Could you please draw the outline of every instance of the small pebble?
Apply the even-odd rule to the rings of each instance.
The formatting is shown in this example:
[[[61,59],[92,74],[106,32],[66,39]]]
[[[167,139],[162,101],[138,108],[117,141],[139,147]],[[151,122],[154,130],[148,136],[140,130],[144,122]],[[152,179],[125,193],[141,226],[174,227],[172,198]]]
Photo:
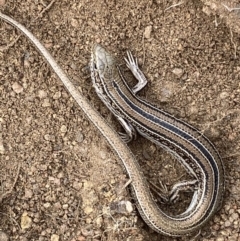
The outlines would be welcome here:
[[[59,236],[55,234],[52,234],[51,237],[51,241],[59,241]]]
[[[53,97],[54,100],[56,100],[60,98],[61,96],[61,92],[59,91],[55,93]]]
[[[118,202],[113,202],[110,207],[111,211],[116,212],[114,213],[128,214],[132,212],[133,211],[133,207],[131,202],[129,201],[122,201]]]
[[[23,87],[19,84],[16,82],[12,85],[12,87],[13,91],[18,94],[22,92],[23,91]]]
[[[73,184],[73,188],[79,191],[82,187],[82,183],[80,182],[74,181]]]
[[[48,208],[52,205],[48,202],[43,204],[44,208]]]
[[[25,189],[25,198],[27,199],[31,199],[33,195],[33,192],[29,189]]]
[[[5,150],[3,143],[0,137],[0,154],[4,154]]]
[[[180,68],[174,68],[172,71],[172,73],[176,75],[176,76],[180,78],[183,74],[183,70]]]
[[[144,35],[145,38],[148,39],[151,37],[152,28],[151,24],[150,26],[148,26],[145,28]]]
[[[39,90],[38,93],[38,97],[41,99],[43,99],[47,97],[47,92],[43,90]]]
[[[216,241],[224,241],[225,240],[224,237],[220,237],[216,238]]]
[[[60,130],[61,130],[62,133],[66,133],[67,132],[67,128],[66,125],[62,125]]]
[[[101,150],[99,153],[99,154],[101,158],[101,159],[105,160],[107,156],[107,153],[106,152]]]
[[[79,25],[78,20],[74,18],[73,19],[72,17],[71,22],[72,27],[77,28]]]
[[[85,241],[87,239],[83,236],[79,236],[78,238],[77,236],[77,241]]]
[[[69,204],[68,206],[68,204],[63,204],[62,208],[65,210],[68,209]]]
[[[220,99],[224,99],[228,97],[229,95],[229,93],[224,91],[225,92],[221,92],[219,96],[220,96]]]
[[[47,98],[46,98],[43,100],[42,107],[50,107],[51,105],[50,100]]]
[[[238,220],[239,218],[239,214],[237,213],[233,213],[231,216],[232,219],[234,220]]]
[[[22,214],[21,221],[21,227],[23,230],[26,229],[30,228],[32,224],[32,219],[28,216],[27,212],[25,212]]]
[[[81,131],[77,131],[76,134],[76,140],[79,144],[80,143],[84,140],[84,136],[82,132]]]
[[[228,219],[225,223],[225,227],[230,227],[231,225],[231,223]]]
[[[93,208],[89,206],[86,206],[83,211],[85,211],[83,212],[87,215],[93,212]]]

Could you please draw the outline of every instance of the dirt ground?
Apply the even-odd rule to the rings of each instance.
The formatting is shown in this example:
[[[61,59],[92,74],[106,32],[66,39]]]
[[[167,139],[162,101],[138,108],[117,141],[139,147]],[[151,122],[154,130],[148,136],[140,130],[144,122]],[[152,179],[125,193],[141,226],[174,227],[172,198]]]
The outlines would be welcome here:
[[[64,0],[52,2],[48,0],[22,1],[14,0],[8,1],[0,0],[1,11],[15,19],[27,27],[42,41],[78,88],[92,104],[116,129],[121,130],[115,119],[97,97],[93,89],[87,68],[92,44],[96,42],[100,43],[117,56],[131,84],[134,80],[124,64],[123,58],[129,48],[137,58],[149,81],[148,85],[139,95],[165,110],[198,128],[215,144],[221,155],[226,168],[226,189],[223,206],[206,227],[201,230],[197,240],[211,241],[240,240],[240,114],[240,89],[239,34],[221,17],[215,13],[221,13],[205,2],[205,6],[200,0],[184,1],[146,1],[142,0],[118,1]],[[15,29],[1,20],[0,23],[0,240],[40,241],[47,240],[55,241],[116,240],[140,241],[145,240],[190,240],[190,237],[176,238],[165,237],[152,231],[141,219],[135,207],[130,192],[124,185],[128,179],[119,161],[104,139],[83,114],[56,76],[30,42]],[[147,179],[155,181],[160,178],[165,185],[170,186],[186,175],[179,163],[153,144],[140,137],[129,145],[141,164]],[[131,201],[134,210],[128,214],[121,213],[120,201]],[[175,204],[167,208],[171,210],[179,209],[181,205]],[[227,14],[236,14],[225,9]],[[178,203],[185,200],[185,194]]]

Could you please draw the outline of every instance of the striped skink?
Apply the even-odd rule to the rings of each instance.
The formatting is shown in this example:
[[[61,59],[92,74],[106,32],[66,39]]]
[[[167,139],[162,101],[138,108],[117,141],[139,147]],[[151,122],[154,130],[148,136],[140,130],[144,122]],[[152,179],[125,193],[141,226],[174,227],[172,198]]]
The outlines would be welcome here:
[[[142,217],[151,228],[160,233],[171,236],[179,236],[188,234],[197,230],[206,223],[215,211],[219,208],[221,202],[224,187],[223,166],[220,157],[212,144],[194,128],[183,122],[176,119],[164,112],[137,98],[135,95],[146,83],[143,75],[137,67],[135,75],[141,80],[137,86],[132,91],[128,88],[119,69],[114,60],[114,58],[98,45],[94,47],[92,55],[91,66],[94,85],[99,95],[124,126],[127,131],[128,135],[121,135],[125,141],[129,141],[136,136],[135,130],[174,153],[194,177],[196,181],[188,185],[194,185],[196,189],[194,193],[192,201],[188,209],[182,214],[173,217],[166,214],[157,206],[152,197],[139,165],[132,153],[116,132],[109,126],[101,116],[89,103],[86,99],[76,88],[64,72],[44,46],[22,25],[16,21],[0,12],[0,18],[14,26],[27,36],[43,56],[69,92],[89,119],[106,139],[124,165],[131,180],[131,188],[139,211]],[[130,69],[134,62],[130,58],[129,63]]]
[[[192,126],[176,118],[160,109],[141,99],[135,94],[147,84],[145,76],[139,68],[131,53],[127,52],[128,56],[125,60],[128,67],[139,82],[132,89],[128,86],[124,77],[114,57],[110,54],[100,45],[96,44],[93,48],[91,62],[91,76],[95,90],[99,97],[116,117],[127,133],[120,133],[124,142],[128,142],[135,138],[138,133],[167,150],[177,158],[194,180],[175,184],[170,194],[170,200],[176,198],[179,191],[189,188],[193,190],[193,196],[190,204],[186,211],[178,215],[172,216],[168,215],[158,208],[156,208],[148,193],[149,191],[147,187],[142,185],[142,181],[136,178],[133,187],[133,193],[137,202],[137,206],[141,215],[148,225],[158,232],[169,235],[176,236],[189,233],[199,228],[206,223],[221,206],[224,189],[224,167],[221,158],[214,146],[205,136]],[[128,172],[132,173],[132,160],[127,160],[124,164]]]

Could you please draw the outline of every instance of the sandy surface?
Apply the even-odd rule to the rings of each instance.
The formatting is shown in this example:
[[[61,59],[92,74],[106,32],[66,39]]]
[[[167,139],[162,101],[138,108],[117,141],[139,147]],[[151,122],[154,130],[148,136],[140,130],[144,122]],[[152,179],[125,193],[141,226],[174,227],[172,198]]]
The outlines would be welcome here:
[[[85,70],[90,58],[90,51],[93,43],[99,42],[115,54],[122,65],[127,48],[138,58],[142,69],[149,81],[148,85],[139,95],[156,104],[165,110],[198,128],[215,144],[221,155],[226,168],[226,190],[223,207],[201,231],[198,240],[240,240],[239,231],[240,197],[240,120],[239,115],[240,91],[239,36],[236,31],[205,2],[197,1],[125,1],[65,1],[57,1],[49,8],[50,1],[0,1],[1,10],[26,26],[40,39],[71,78],[73,82],[92,104],[116,129],[121,130],[116,121],[94,93],[89,75]],[[19,32],[7,24],[0,21],[0,199],[0,240],[53,240],[81,241],[88,240],[132,240],[189,240],[189,237],[177,238],[165,237],[152,231],[140,218],[128,189],[123,188],[128,179],[119,161],[100,134],[86,118],[50,68],[28,40],[22,36],[16,42]],[[147,179],[156,182],[160,180],[169,187],[187,175],[175,160],[153,144],[142,138],[129,145],[142,166]],[[129,215],[121,214],[119,204],[121,200],[130,201],[135,209]],[[135,82],[124,65],[121,66],[131,84]],[[169,205],[170,211],[181,208],[180,204]],[[188,196],[182,195],[178,203],[184,203]]]

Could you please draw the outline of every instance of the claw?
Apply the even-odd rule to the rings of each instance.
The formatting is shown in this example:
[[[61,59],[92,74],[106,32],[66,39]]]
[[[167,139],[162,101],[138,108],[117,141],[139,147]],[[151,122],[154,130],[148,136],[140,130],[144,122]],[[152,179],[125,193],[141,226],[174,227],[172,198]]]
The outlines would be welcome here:
[[[126,143],[129,143],[132,139],[128,134],[120,132],[118,132],[118,133],[123,141]]]

